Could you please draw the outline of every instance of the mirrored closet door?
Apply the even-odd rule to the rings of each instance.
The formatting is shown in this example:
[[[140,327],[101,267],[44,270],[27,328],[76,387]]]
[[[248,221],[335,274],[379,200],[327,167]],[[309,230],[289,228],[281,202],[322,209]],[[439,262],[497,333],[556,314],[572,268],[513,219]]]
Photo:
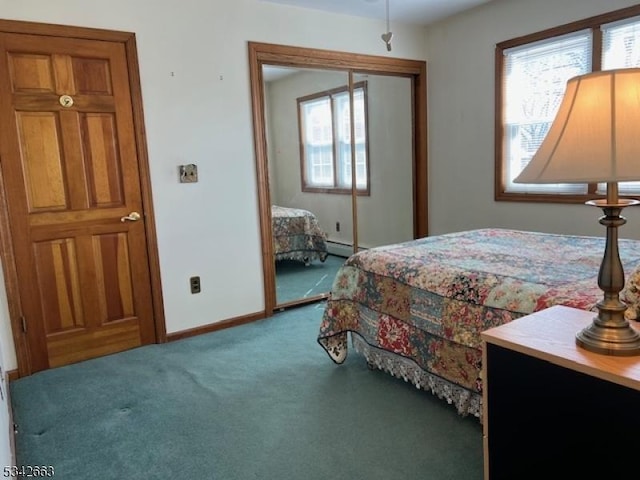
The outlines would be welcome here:
[[[276,304],[282,306],[313,300],[328,294],[336,271],[353,248],[353,234],[351,192],[351,178],[344,175],[345,170],[350,172],[350,152],[345,142],[349,119],[348,74],[338,71],[263,65],[265,121],[272,223],[272,242],[274,247]]]
[[[353,77],[353,87],[362,86],[366,95],[364,99],[366,128],[366,157],[356,150],[356,168],[360,170],[366,169],[367,186],[366,191],[359,184],[358,193],[354,198],[357,220],[356,230],[359,250],[402,242],[414,239],[413,144],[412,86],[410,78],[402,76],[363,74],[355,73]],[[358,146],[358,130],[361,129],[356,107],[354,116],[356,122],[355,138]],[[354,106],[358,105],[358,88],[354,89]]]
[[[268,315],[275,310],[319,300],[327,296],[337,269],[354,250],[399,242],[427,235],[426,146],[426,68],[423,62],[265,44],[249,43],[249,49],[265,292],[265,310]]]

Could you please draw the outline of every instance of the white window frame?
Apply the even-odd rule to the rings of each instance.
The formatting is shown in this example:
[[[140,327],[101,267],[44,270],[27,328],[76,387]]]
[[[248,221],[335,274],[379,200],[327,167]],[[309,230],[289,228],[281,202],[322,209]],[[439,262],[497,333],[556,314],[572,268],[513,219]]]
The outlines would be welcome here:
[[[298,105],[301,174],[302,190],[306,192],[352,194],[350,105],[349,87],[340,87],[331,90],[305,96],[297,99]],[[355,149],[356,159],[356,191],[358,195],[370,195],[368,140],[367,97],[367,81],[354,84],[353,90],[355,122],[354,130],[356,141]],[[320,113],[316,119],[310,116],[314,106],[325,111]],[[317,126],[311,125],[314,120]]]

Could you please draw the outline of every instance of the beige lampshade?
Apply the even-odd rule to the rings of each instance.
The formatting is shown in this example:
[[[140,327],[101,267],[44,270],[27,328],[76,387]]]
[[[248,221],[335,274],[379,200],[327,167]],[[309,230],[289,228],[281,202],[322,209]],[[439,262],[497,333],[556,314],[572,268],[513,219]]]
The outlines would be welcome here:
[[[632,181],[640,180],[640,67],[590,73],[572,78],[567,83],[567,88],[557,115],[544,141],[530,162],[513,181],[517,183],[586,183]]]

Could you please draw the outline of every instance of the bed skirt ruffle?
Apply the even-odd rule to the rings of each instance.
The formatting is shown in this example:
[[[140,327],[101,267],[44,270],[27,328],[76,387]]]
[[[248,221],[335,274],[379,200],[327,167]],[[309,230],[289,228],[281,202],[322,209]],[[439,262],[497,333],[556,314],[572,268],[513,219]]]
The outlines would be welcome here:
[[[459,414],[463,416],[472,415],[476,417],[482,422],[482,395],[460,387],[442,378],[424,371],[412,360],[370,345],[358,334],[350,331],[353,346],[356,351],[364,356],[369,366],[383,371],[412,384],[417,388],[427,391],[455,406]]]

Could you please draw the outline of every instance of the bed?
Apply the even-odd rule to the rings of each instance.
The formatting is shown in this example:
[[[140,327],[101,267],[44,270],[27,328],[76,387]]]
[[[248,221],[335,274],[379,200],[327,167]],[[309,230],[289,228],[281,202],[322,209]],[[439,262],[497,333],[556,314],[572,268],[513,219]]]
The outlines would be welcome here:
[[[371,368],[385,371],[454,404],[461,415],[474,415],[482,421],[481,332],[550,306],[560,304],[586,310],[596,310],[595,304],[602,299],[602,292],[597,285],[597,277],[604,250],[604,238],[560,235],[501,229],[479,229],[442,235],[361,251],[351,256],[337,272],[323,315],[317,340],[335,363],[342,364],[347,357],[349,336],[353,349],[363,355]],[[640,266],[640,241],[619,239],[619,246],[625,274]]]
[[[326,234],[320,227],[316,216],[308,210],[278,206],[273,205],[271,210],[273,239],[275,260],[290,260],[299,261],[307,265],[316,260],[325,261],[328,255],[326,241]]]

